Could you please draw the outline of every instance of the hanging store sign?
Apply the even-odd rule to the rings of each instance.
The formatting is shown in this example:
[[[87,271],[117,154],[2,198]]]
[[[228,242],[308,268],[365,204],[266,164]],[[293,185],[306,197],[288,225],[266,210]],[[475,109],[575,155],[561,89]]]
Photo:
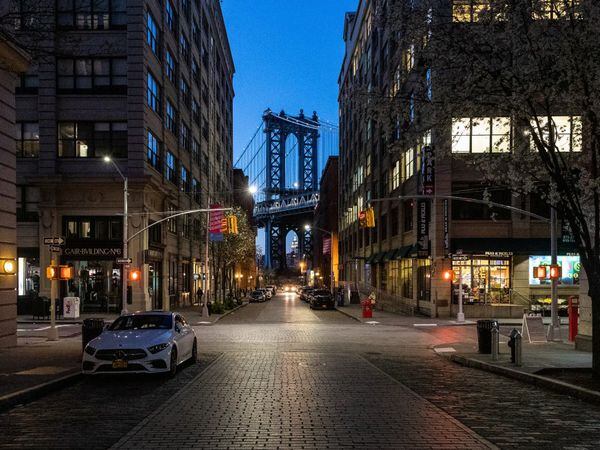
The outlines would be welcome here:
[[[417,234],[417,239],[419,250],[419,256],[427,256],[429,253],[429,215],[428,200],[419,200],[417,203],[418,225]]]
[[[443,232],[444,254],[447,255],[450,253],[450,248],[449,227],[450,226],[449,219],[449,200],[444,198],[443,203]]]
[[[421,167],[421,179],[422,191],[423,195],[435,195],[435,164],[433,148],[432,146],[423,146],[421,152],[422,150]]]

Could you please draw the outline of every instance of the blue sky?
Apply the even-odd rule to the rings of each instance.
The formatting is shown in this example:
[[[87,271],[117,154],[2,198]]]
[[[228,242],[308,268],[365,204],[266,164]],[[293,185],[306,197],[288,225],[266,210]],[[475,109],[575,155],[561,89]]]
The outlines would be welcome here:
[[[236,68],[234,83],[236,94],[234,102],[234,160],[249,141],[260,122],[263,111],[268,107],[278,112],[282,109],[289,113],[297,114],[302,107],[307,114],[316,110],[323,119],[337,123],[337,80],[343,58],[344,46],[342,33],[345,12],[356,9],[359,0],[222,0],[222,6]]]

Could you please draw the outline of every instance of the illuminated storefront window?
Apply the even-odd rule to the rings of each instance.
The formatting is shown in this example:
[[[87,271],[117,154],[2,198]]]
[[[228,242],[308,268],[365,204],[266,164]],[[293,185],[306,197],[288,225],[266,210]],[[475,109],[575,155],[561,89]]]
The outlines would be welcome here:
[[[511,257],[509,256],[464,255],[453,259],[452,264],[456,281],[461,275],[463,290],[463,300],[467,303],[510,303],[511,271]],[[458,281],[453,285],[453,301],[457,303],[457,297]]]

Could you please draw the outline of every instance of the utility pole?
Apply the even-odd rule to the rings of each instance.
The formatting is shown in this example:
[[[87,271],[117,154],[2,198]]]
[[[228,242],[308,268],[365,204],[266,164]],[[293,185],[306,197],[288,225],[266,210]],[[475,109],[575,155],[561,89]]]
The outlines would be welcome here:
[[[58,330],[56,326],[56,300],[59,294],[58,285],[59,281],[53,276],[51,280],[51,289],[50,293],[51,297],[50,306],[50,321],[51,319],[50,327],[48,330],[48,341],[58,341],[59,337]],[[52,256],[50,266],[54,268],[58,267],[56,260]]]
[[[560,326],[560,319],[558,315],[558,279],[555,277],[551,277],[551,323],[548,329],[547,339],[550,341],[562,341]],[[551,207],[551,218],[550,222],[551,230],[551,266],[557,266],[557,213],[556,208]]]

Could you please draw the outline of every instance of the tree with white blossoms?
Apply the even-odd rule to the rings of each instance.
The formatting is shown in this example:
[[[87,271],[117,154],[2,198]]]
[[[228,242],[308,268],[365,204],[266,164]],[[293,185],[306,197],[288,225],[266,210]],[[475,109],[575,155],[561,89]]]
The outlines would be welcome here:
[[[489,187],[509,189],[515,195],[535,194],[556,210],[571,230],[589,281],[589,295],[592,301],[593,347],[593,371],[600,376],[600,42],[600,2],[593,0],[444,0],[373,0],[373,30],[380,30],[379,41],[391,36],[388,65],[391,71],[398,67],[390,87],[364,82],[345,101],[355,102],[365,113],[365,120],[372,119],[383,129],[389,152],[399,151],[431,128],[444,129],[453,138],[446,143],[434,142],[436,158],[459,158],[479,172]],[[478,128],[493,137],[485,153],[460,155],[462,135]]]

